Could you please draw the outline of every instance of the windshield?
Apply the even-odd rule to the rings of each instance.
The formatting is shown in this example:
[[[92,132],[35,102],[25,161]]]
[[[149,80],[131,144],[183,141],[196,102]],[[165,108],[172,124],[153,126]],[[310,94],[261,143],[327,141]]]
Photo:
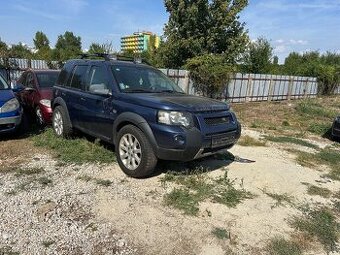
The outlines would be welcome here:
[[[9,87],[5,79],[0,75],[0,90],[7,89],[9,89]]]
[[[124,66],[114,65],[112,67],[112,71],[118,83],[120,90],[127,93],[132,92],[160,93],[161,92],[180,93],[184,93],[182,89],[160,71],[159,70],[150,68],[133,66]]]
[[[42,73],[37,73],[37,77],[39,86],[41,88],[49,88],[54,86],[58,77],[59,73],[60,72],[46,72]]]

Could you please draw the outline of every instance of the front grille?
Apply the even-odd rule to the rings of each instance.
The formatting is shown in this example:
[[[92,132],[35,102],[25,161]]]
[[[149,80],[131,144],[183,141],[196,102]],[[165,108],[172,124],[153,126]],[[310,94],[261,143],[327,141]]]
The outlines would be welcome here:
[[[204,120],[206,125],[215,125],[226,124],[230,122],[230,116],[222,116],[224,117],[220,117],[206,118]]]

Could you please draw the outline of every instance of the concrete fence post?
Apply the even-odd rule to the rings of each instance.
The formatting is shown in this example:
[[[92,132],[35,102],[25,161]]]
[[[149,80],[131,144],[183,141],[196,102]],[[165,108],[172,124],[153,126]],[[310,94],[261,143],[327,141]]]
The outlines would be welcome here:
[[[272,76],[269,83],[268,98],[267,97],[268,101],[272,101],[274,86],[274,82],[272,78]]]
[[[249,102],[251,99],[252,94],[253,80],[251,76],[249,74],[247,84],[247,90],[245,102]]]
[[[188,95],[190,91],[190,72],[188,71],[185,72],[184,83],[184,88],[185,88],[184,90]]]
[[[293,85],[293,79],[294,78],[290,77],[288,85],[288,90],[287,99],[288,101],[291,100]]]

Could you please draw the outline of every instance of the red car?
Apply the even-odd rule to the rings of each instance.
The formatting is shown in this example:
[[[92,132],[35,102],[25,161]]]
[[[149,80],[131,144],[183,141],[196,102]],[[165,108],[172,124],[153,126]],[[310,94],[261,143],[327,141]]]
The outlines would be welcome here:
[[[18,96],[25,110],[33,114],[36,118],[38,124],[41,125],[50,124],[52,115],[51,101],[53,94],[53,87],[57,79],[60,72],[59,70],[31,70],[31,69],[24,72],[20,77],[17,82],[17,86],[22,88],[18,94]]]

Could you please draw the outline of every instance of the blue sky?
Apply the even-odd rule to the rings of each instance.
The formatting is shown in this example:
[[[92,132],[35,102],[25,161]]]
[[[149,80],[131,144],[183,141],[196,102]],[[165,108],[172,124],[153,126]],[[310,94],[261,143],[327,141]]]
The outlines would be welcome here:
[[[115,48],[119,50],[119,40],[121,36],[140,30],[147,30],[162,34],[164,25],[167,21],[168,17],[162,0],[57,0],[13,0],[9,1],[1,1],[0,16],[0,39],[9,44],[22,42],[33,46],[32,39],[36,31],[42,31],[47,34],[52,46],[55,44],[58,35],[64,33],[67,29],[82,37],[83,49],[87,49],[92,42],[102,42],[112,41]],[[272,42],[275,54],[279,56],[281,63],[291,51],[302,52],[312,50],[340,52],[340,0],[250,0],[249,6],[240,14],[240,21],[245,22],[251,39],[263,36]]]

